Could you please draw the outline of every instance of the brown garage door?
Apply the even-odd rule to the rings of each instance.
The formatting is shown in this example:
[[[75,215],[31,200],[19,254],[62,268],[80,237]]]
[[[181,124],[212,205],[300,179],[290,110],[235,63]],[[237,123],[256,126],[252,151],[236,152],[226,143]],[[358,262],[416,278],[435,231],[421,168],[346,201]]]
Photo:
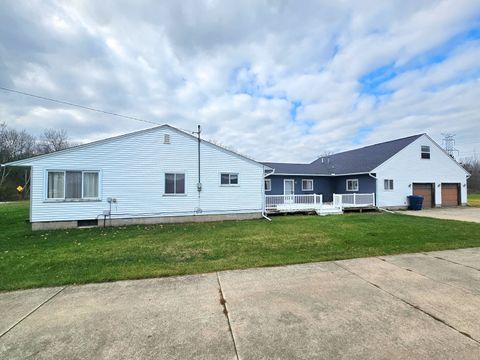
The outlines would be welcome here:
[[[442,202],[442,206],[458,206],[459,204],[459,198],[458,194],[459,184],[453,183],[446,184],[448,183],[442,183],[441,186]]]
[[[423,204],[423,208],[432,208],[433,198],[432,184],[415,184],[414,182],[413,187],[413,195],[420,195],[424,197]]]

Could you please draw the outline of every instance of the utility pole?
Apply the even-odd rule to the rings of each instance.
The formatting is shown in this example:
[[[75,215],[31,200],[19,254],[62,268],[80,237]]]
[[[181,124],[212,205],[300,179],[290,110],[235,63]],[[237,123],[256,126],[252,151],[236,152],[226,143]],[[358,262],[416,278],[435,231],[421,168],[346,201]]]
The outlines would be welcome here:
[[[202,126],[198,125],[197,131],[192,133],[197,135],[198,143],[198,174],[197,191],[199,192],[199,196],[202,189],[201,178],[201,155],[200,151],[201,141],[201,127]]]
[[[454,154],[456,153],[458,156],[459,152],[455,147],[455,134],[449,133],[442,133],[443,138],[442,143],[443,146],[448,155],[449,155],[453,158],[455,158]]]

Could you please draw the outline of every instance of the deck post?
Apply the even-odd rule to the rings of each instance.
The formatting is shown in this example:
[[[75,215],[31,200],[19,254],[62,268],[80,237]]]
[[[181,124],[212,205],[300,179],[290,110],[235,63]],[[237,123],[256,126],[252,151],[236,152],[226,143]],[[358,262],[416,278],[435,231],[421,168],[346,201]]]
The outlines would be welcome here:
[[[354,193],[353,196],[353,205],[356,205],[356,193]]]
[[[313,194],[314,198],[314,205],[316,205],[316,194],[315,193]]]

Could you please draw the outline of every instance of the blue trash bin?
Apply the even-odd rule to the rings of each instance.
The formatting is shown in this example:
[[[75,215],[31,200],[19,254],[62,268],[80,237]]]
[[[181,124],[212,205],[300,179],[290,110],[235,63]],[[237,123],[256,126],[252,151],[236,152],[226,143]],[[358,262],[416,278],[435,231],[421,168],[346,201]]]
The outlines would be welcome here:
[[[424,197],[419,195],[412,195],[407,197],[409,201],[409,205],[408,209],[411,210],[420,210],[422,209],[423,201]]]

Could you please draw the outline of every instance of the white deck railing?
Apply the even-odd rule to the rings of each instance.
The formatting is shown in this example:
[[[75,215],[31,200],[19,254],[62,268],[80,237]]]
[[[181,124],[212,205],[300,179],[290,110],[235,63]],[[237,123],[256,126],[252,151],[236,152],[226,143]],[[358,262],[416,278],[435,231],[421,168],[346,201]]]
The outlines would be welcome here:
[[[323,208],[335,208],[339,209],[348,208],[359,208],[375,206],[375,193],[361,194],[354,193],[352,194],[333,194],[333,203],[324,203],[322,195],[313,194],[301,195],[265,195],[265,209],[268,211],[290,212],[299,211],[312,211],[319,210]]]
[[[341,203],[343,208],[352,207],[366,207],[375,206],[375,193],[368,193],[364,194],[356,193],[351,194],[334,194],[334,204],[336,197]]]
[[[306,195],[266,195],[266,209],[269,210],[287,211],[288,210],[294,211],[309,210],[313,210],[321,208],[323,203],[322,195],[312,194],[308,194]]]

